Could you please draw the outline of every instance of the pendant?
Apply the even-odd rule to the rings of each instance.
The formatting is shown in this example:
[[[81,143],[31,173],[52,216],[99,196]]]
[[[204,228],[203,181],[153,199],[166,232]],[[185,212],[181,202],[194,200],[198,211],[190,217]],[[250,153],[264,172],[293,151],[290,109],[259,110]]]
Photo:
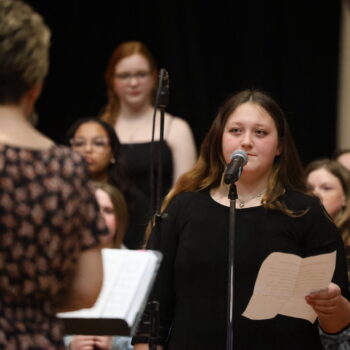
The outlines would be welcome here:
[[[242,208],[245,206],[245,201],[243,201],[239,200],[239,207]]]

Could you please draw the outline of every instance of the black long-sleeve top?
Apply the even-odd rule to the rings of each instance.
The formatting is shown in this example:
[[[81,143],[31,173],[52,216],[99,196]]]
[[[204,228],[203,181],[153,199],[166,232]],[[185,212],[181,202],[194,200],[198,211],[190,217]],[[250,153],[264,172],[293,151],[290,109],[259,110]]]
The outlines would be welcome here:
[[[149,247],[163,252],[163,261],[154,288],[152,298],[160,301],[161,337],[166,350],[226,350],[228,258],[228,232],[229,208],[214,201],[207,191],[191,193],[183,193],[175,197],[166,210],[161,224],[152,236]],[[241,350],[267,349],[302,350],[321,349],[317,323],[312,324],[307,320],[278,315],[270,320],[250,320],[242,315],[251,297],[259,268],[267,256],[273,252],[283,252],[305,257],[337,251],[337,261],[333,281],[340,286],[344,295],[348,298],[347,272],[343,244],[337,229],[324,210],[318,199],[296,192],[286,192],[284,200],[288,208],[298,212],[308,209],[304,215],[294,218],[276,210],[268,210],[261,206],[236,210],[235,276],[234,295],[234,349]]]

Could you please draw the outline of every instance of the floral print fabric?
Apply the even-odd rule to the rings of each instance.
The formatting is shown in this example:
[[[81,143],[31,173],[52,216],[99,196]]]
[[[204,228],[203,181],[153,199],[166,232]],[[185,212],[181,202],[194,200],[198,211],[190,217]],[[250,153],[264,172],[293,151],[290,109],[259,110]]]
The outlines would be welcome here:
[[[33,350],[64,349],[62,337],[62,324],[55,316],[55,305],[63,295],[72,277],[75,264],[81,251],[99,243],[99,235],[107,233],[104,221],[100,215],[96,200],[86,172],[86,167],[81,156],[64,147],[55,146],[47,150],[32,150],[0,145],[0,349]]]

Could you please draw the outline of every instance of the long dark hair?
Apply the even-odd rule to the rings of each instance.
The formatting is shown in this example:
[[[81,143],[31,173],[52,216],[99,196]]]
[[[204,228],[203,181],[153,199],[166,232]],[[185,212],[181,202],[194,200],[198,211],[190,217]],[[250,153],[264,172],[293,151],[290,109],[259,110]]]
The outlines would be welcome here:
[[[65,141],[67,145],[70,145],[70,141],[74,136],[79,127],[84,124],[91,122],[96,123],[103,127],[107,134],[111,149],[113,158],[115,159],[115,163],[109,163],[106,171],[107,173],[108,183],[115,186],[122,192],[124,196],[128,199],[130,198],[131,185],[126,175],[125,168],[125,162],[122,155],[121,150],[121,145],[116,133],[114,129],[107,123],[101,120],[94,117],[85,117],[77,120],[67,131]]]

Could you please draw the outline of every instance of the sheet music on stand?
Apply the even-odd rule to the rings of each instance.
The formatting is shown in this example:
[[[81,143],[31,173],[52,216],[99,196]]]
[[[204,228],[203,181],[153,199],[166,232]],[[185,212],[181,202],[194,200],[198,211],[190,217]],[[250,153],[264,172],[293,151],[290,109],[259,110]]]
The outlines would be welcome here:
[[[92,308],[69,312],[58,313],[58,317],[62,318],[65,325],[65,334],[71,334],[117,335],[133,335],[142,314],[147,303],[149,295],[161,261],[161,253],[152,250],[140,251],[113,249],[102,249],[104,272],[104,282],[99,296],[95,304]]]

